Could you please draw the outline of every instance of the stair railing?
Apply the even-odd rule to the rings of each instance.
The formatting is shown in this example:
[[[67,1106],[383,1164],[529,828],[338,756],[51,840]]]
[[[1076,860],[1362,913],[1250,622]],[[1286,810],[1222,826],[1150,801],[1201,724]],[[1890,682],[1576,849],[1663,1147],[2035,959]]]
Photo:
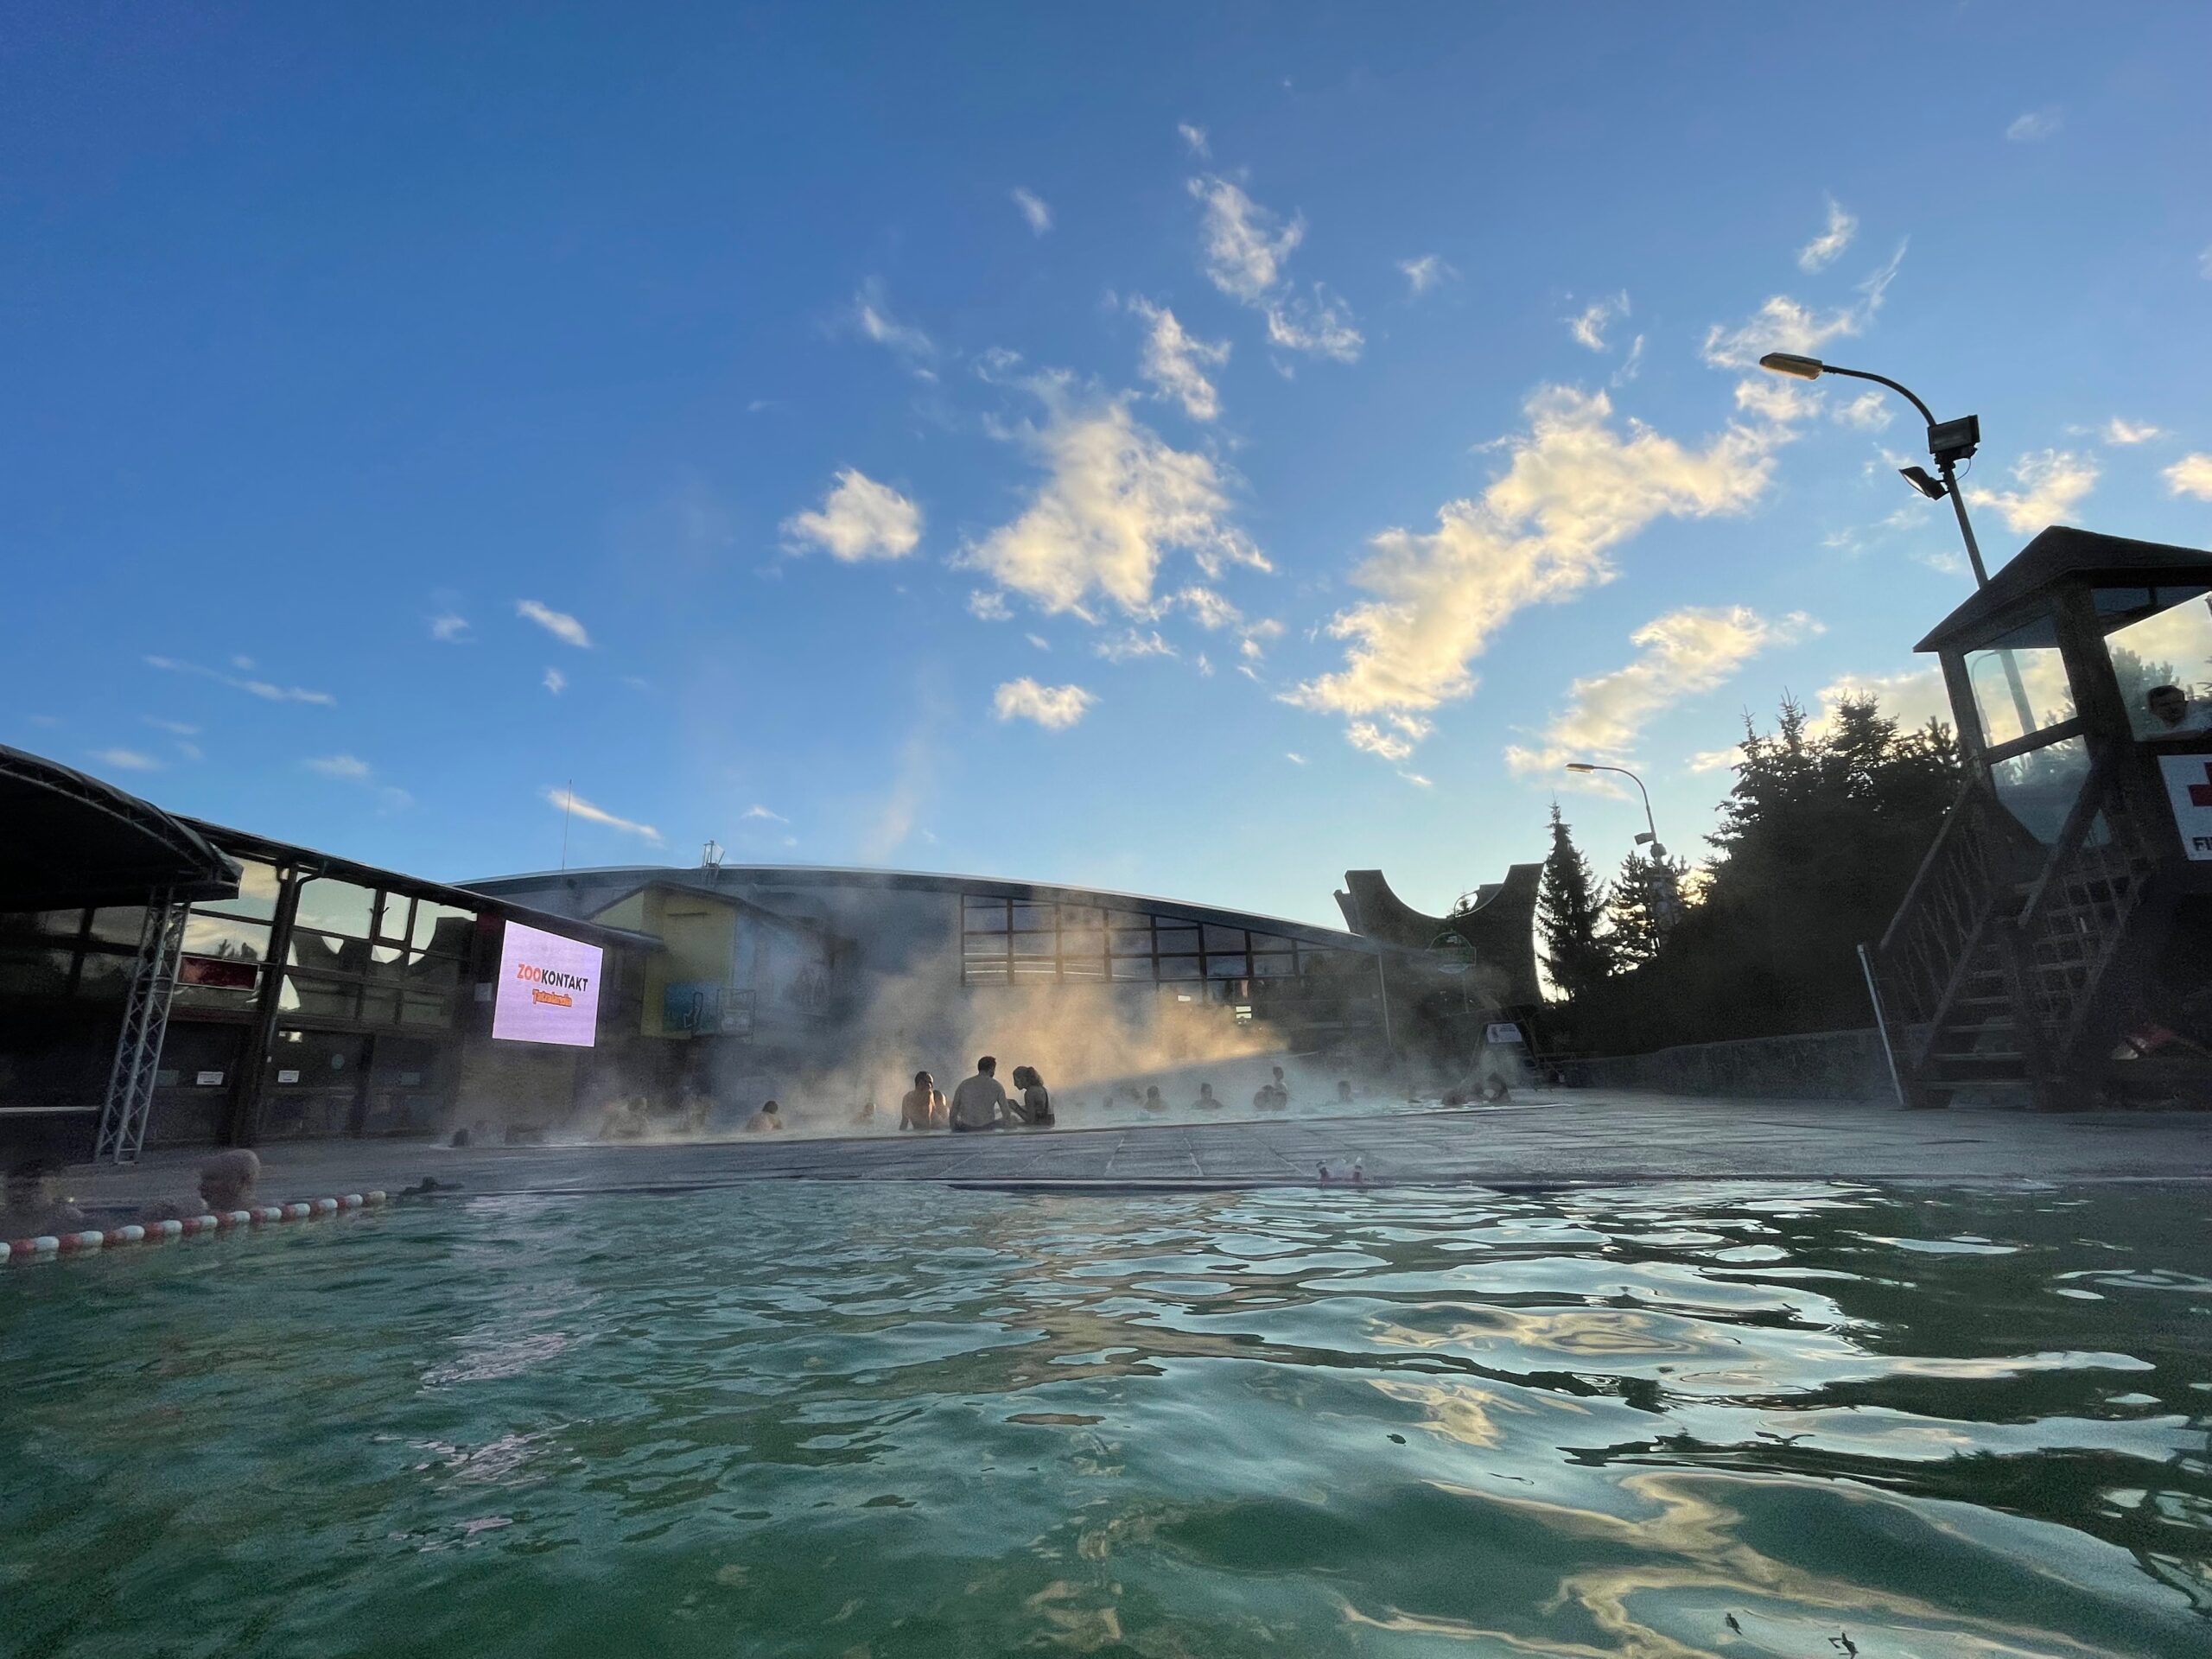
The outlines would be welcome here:
[[[1967,977],[2011,881],[2009,851],[2014,837],[1992,791],[1980,779],[1968,779],[1950,809],[1888,929],[1873,950],[1872,965],[1885,1029],[1913,1074],[1920,1070],[1935,1033]],[[1916,1044],[1907,1039],[1915,1029],[1923,1033]]]

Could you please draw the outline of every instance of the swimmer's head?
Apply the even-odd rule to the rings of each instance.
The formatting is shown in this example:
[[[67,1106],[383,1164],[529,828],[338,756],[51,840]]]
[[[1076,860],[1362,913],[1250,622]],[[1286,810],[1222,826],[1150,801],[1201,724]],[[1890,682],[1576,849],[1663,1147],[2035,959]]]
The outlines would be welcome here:
[[[986,1055],[977,1060],[977,1070],[980,1075],[989,1076],[995,1074],[997,1063],[994,1056]]]
[[[766,1101],[761,1109],[764,1114],[772,1116],[779,1115],[779,1104],[774,1099]]]
[[[928,1089],[933,1087],[933,1078],[931,1073],[925,1070],[918,1071],[914,1077],[914,1084],[918,1089]]]
[[[221,1212],[237,1210],[251,1196],[261,1169],[257,1154],[247,1148],[235,1148],[215,1154],[200,1166],[198,1193],[212,1211]]]

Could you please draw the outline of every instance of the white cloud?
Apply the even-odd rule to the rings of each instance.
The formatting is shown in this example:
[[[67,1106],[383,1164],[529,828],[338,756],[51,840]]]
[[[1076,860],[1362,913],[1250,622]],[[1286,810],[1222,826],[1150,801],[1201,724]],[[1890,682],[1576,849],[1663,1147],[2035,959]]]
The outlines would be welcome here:
[[[1412,771],[1401,769],[1399,775],[1406,781],[1418,787],[1424,788],[1433,788],[1433,780],[1426,776]]]
[[[336,699],[327,693],[255,679],[243,679],[189,662],[160,656],[148,656],[143,660],[156,669],[200,677],[270,702],[289,702],[321,706],[334,706]],[[251,668],[251,658],[233,658],[232,662]]]
[[[661,833],[650,824],[626,819],[597,806],[568,789],[548,787],[541,791],[542,798],[563,814],[606,826],[656,844],[664,841]]]
[[[1217,390],[1205,372],[1225,364],[1231,352],[1228,341],[1208,342],[1189,334],[1169,309],[1154,306],[1141,297],[1132,297],[1128,308],[1149,324],[1141,370],[1162,397],[1178,401],[1193,420],[1211,421],[1220,414]]]
[[[1742,745],[1738,743],[1723,748],[1697,752],[1692,754],[1685,764],[1686,770],[1694,774],[1702,774],[1734,767],[1742,756]]]
[[[852,467],[838,471],[820,510],[802,512],[785,519],[780,528],[792,542],[811,542],[841,562],[852,563],[877,558],[899,558],[912,552],[920,539],[922,518],[918,505],[893,488],[875,481]]]
[[[1398,761],[1408,759],[1414,752],[1414,742],[1406,737],[1386,732],[1372,721],[1356,720],[1347,725],[1347,740],[1353,747],[1374,753],[1387,760]]]
[[[1819,627],[1801,612],[1771,620],[1741,605],[1725,608],[1685,607],[1655,619],[1630,637],[1640,654],[1622,668],[1572,683],[1567,706],[1545,727],[1539,747],[1510,747],[1506,753],[1509,766],[1517,773],[1558,771],[1571,759],[1617,762],[1628,757],[1649,721],[1682,699],[1705,693],[1725,683],[1751,658],[1771,647],[1793,642]]]
[[[443,643],[466,643],[470,625],[467,619],[451,612],[428,618],[429,632],[434,640]]]
[[[1235,626],[1242,621],[1242,612],[1221,594],[1208,588],[1193,585],[1173,595],[1174,601],[1188,610],[1203,628],[1211,632]]]
[[[1049,652],[1052,647],[1049,643],[1043,636],[1031,632],[1025,636],[1028,643],[1038,650]]]
[[[1208,132],[1205,129],[1188,123],[1179,123],[1177,130],[1192,155],[1203,159],[1211,157]]]
[[[1789,436],[1781,428],[1734,425],[1696,451],[1638,423],[1616,431],[1606,397],[1556,386],[1541,389],[1527,404],[1528,430],[1504,442],[1510,465],[1479,496],[1446,503],[1433,531],[1385,531],[1351,580],[1375,597],[1338,614],[1329,626],[1332,635],[1350,641],[1343,669],[1296,686],[1283,700],[1355,719],[1421,711],[1471,695],[1475,683],[1469,666],[1508,620],[1530,604],[1564,602],[1615,575],[1607,553],[1661,517],[1700,518],[1744,510],[1767,488],[1773,448]]]
[[[905,361],[911,371],[921,378],[935,380],[935,372],[928,366],[939,353],[935,341],[920,327],[899,321],[890,311],[880,280],[870,278],[855,295],[852,314],[853,324],[864,338],[887,349]]]
[[[592,642],[583,625],[573,615],[556,611],[537,600],[528,599],[517,601],[517,614],[533,622],[563,642],[579,648],[590,649]]]
[[[1630,349],[1611,377],[1611,385],[1616,388],[1624,386],[1635,379],[1640,372],[1647,337],[1639,334],[1634,336]]]
[[[2152,424],[2131,423],[2115,416],[2108,421],[2102,433],[2103,442],[2109,446],[2126,447],[2141,444],[2166,435],[2164,430]]]
[[[1827,216],[1826,228],[1798,251],[1797,264],[1806,272],[1817,272],[1834,262],[1849,245],[1858,229],[1858,219],[1832,197],[1827,200]]]
[[[1011,193],[1011,198],[1034,234],[1041,238],[1052,227],[1052,214],[1049,206],[1037,194],[1025,188],[1017,187]]]
[[[1777,351],[1815,356],[1829,340],[1859,335],[1878,313],[1904,258],[1907,244],[1901,242],[1889,262],[1859,283],[1856,302],[1823,314],[1788,296],[1771,296],[1749,320],[1732,329],[1718,323],[1710,327],[1701,349],[1705,360],[1714,367],[1752,369],[1764,353]]]
[[[994,701],[994,714],[1001,722],[1025,718],[1051,730],[1065,729],[1078,722],[1097,699],[1092,693],[1075,684],[1050,687],[1040,685],[1034,679],[1025,677],[997,687]]]
[[[1412,296],[1417,297],[1459,273],[1438,254],[1431,253],[1398,262],[1398,268],[1407,278]]]
[[[92,758],[113,769],[127,771],[152,771],[161,769],[161,762],[143,752],[118,747],[92,752]]]
[[[1084,601],[1096,593],[1139,620],[1151,620],[1154,580],[1168,550],[1185,550],[1209,577],[1232,563],[1271,569],[1260,550],[1224,518],[1229,504],[1221,477],[1207,455],[1173,449],[1130,416],[1125,398],[1091,399],[1074,394],[1065,378],[1044,377],[1031,384],[1047,408],[1046,424],[1019,434],[1046,468],[1047,477],[1024,512],[958,556],[957,565],[982,572],[1004,588],[1021,594],[1046,612],[1085,614]]]
[[[309,769],[331,778],[353,781],[365,780],[372,774],[369,764],[349,753],[340,753],[326,757],[310,759],[302,763]]]
[[[1205,275],[1221,292],[1264,314],[1271,344],[1347,362],[1357,359],[1364,341],[1344,305],[1323,284],[1315,283],[1310,296],[1291,292],[1285,269],[1288,257],[1303,239],[1306,226],[1301,215],[1287,221],[1254,201],[1237,184],[1214,174],[1189,181],[1190,192],[1202,205]]]
[[[1968,486],[1966,498],[1971,505],[1996,508],[2011,531],[2031,534],[2063,519],[2093,489],[2101,473],[2095,459],[2052,448],[2024,454],[2009,470],[2018,488],[2003,492]]]
[[[2050,137],[2059,130],[2063,124],[2063,112],[2055,105],[2018,115],[2006,128],[2005,137],[2012,142],[2037,142]]]
[[[1754,374],[1737,382],[1733,394],[1736,405],[1741,410],[1776,425],[1783,427],[1811,416],[1821,406],[1819,395],[1794,382]]]
[[[1834,680],[1817,691],[1807,730],[1816,737],[1833,731],[1841,702],[1847,698],[1876,697],[1885,715],[1897,720],[1902,730],[1923,728],[1931,718],[1952,725],[1951,710],[1939,667],[1933,664],[1884,675],[1847,675]],[[2037,687],[2038,700],[2060,701],[2064,696],[2062,668],[2059,685]]]
[[[1594,302],[1578,315],[1567,320],[1571,334],[1576,341],[1592,352],[1601,353],[1610,349],[1603,334],[1613,321],[1627,316],[1630,312],[1630,297],[1624,290],[1614,296]]]
[[[2199,499],[2212,500],[2212,454],[2196,453],[2186,455],[2164,469],[2162,474],[2171,493],[2177,496],[2187,495]]]
[[[199,726],[159,717],[143,717],[144,724],[181,739],[200,736],[201,729]]]
[[[1099,641],[1094,647],[1095,655],[1109,661],[1120,663],[1147,657],[1176,658],[1179,654],[1156,631],[1146,633],[1131,627],[1120,634]]]
[[[788,824],[790,819],[757,803],[747,807],[741,816],[742,819],[747,821],[761,821]]]
[[[566,676],[558,669],[550,666],[545,669],[541,683],[545,690],[557,696],[564,690],[568,683]]]
[[[1301,754],[1295,752],[1286,752],[1285,758],[1294,764],[1301,766],[1308,764],[1306,758]]]
[[[966,603],[968,610],[979,620],[997,622],[1011,620],[1012,613],[1002,594],[987,589],[976,589],[969,593]]]
[[[1886,428],[1894,416],[1887,401],[1880,391],[1871,390],[1832,410],[1832,418],[1838,423],[1866,431],[1878,432]]]

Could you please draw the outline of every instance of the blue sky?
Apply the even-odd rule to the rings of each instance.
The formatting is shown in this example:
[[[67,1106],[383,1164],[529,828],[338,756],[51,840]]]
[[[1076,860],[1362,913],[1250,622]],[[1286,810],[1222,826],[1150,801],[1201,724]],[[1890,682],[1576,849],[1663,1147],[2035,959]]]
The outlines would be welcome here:
[[[1568,757],[1632,765],[1649,780],[1664,840],[1700,852],[1745,710],[1874,684],[1916,716],[1935,705],[1910,643],[1967,592],[1947,508],[1913,497],[1891,468],[1922,456],[1908,409],[1746,371],[1758,350],[1796,347],[1890,373],[1985,428],[1970,499],[1993,560],[2054,519],[2161,540],[2212,544],[2210,14],[1995,4],[1910,8],[55,8],[17,15],[0,50],[0,524],[12,638],[0,661],[0,739],[92,769],[174,809],[449,879],[540,868],[570,862],[693,861],[709,835],[743,861],[887,864],[1125,887],[1331,922],[1341,870],[1375,865],[1428,906],[1540,854],[1554,791],[1601,867],[1625,852],[1641,809],[1563,775]]]

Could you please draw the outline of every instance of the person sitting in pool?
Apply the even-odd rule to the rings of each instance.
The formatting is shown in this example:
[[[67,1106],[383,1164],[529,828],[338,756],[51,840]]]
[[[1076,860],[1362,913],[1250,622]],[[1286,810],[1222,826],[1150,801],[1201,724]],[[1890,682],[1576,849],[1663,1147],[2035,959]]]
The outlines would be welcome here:
[[[1224,1103],[1214,1095],[1211,1084],[1208,1082],[1202,1082],[1199,1087],[1199,1094],[1193,1104],[1196,1109],[1209,1109],[1220,1108]]]
[[[976,1073],[957,1086],[950,1107],[950,1127],[953,1133],[993,1131],[1001,1128],[1007,1117],[1007,1098],[1005,1089],[995,1077],[995,1058],[986,1054],[978,1060]]]
[[[1152,1113],[1166,1110],[1166,1103],[1158,1085],[1147,1085],[1142,1103],[1142,1109]]]
[[[261,1166],[257,1154],[249,1148],[233,1148],[213,1155],[200,1165],[197,1196],[188,1198],[159,1200],[143,1209],[137,1218],[142,1222],[192,1219],[205,1214],[224,1214],[251,1207]]]
[[[1012,1075],[1014,1084],[1022,1091],[1019,1101],[1011,1103],[1010,1109],[1014,1121],[1031,1127],[1052,1127],[1055,1122],[1052,1099],[1040,1075],[1033,1066],[1018,1066]]]
[[[1283,1068],[1278,1065],[1272,1068],[1272,1087],[1278,1098],[1278,1104],[1287,1104],[1290,1096]]]
[[[19,1161],[7,1172],[3,1199],[0,1199],[0,1240],[32,1237],[84,1229],[87,1222],[83,1211],[59,1192],[60,1165],[45,1156],[33,1156]]]
[[[1287,1092],[1272,1082],[1264,1083],[1253,1096],[1253,1105],[1255,1109],[1265,1110],[1279,1109],[1287,1104]]]
[[[761,1108],[743,1127],[746,1133],[781,1132],[785,1127],[780,1116],[778,1103],[773,1098],[765,1102]]]
[[[1349,1080],[1340,1080],[1337,1086],[1337,1100],[1338,1103],[1351,1103],[1355,1099],[1352,1086]]]
[[[946,1107],[944,1096],[935,1088],[932,1075],[925,1070],[914,1074],[914,1087],[902,1097],[899,1126],[899,1130],[927,1131],[942,1126]]]

